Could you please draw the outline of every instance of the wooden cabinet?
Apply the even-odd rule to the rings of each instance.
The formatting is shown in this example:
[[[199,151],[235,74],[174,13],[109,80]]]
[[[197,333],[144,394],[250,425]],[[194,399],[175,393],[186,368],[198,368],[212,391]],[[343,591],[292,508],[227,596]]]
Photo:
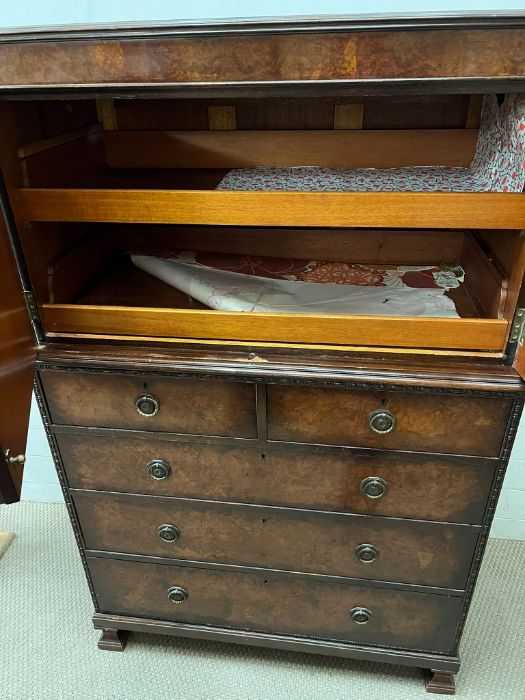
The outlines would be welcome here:
[[[428,691],[453,694],[460,640],[525,396],[523,379],[525,214],[522,180],[525,122],[525,16],[491,17],[320,19],[140,28],[49,30],[0,34],[0,364],[0,492],[7,503],[16,500],[21,481],[25,434],[36,355],[36,392],[93,599],[101,649],[122,650],[129,630],[156,632],[418,666],[429,671]],[[331,292],[297,304],[288,282]],[[185,266],[190,286],[172,284],[165,262]],[[335,307],[350,287],[361,290],[358,306]],[[196,274],[203,270],[226,283],[198,289]],[[164,270],[156,275],[136,259],[145,257]]]

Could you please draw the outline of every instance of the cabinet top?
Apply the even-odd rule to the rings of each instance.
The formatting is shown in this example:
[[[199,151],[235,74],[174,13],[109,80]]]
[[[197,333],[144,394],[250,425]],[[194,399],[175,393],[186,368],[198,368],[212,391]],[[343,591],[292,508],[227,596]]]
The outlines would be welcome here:
[[[12,95],[72,93],[134,94],[154,91],[174,97],[186,92],[206,97],[206,92],[236,90],[239,97],[256,90],[280,94],[287,92],[318,95],[322,92],[352,90],[354,94],[413,92],[499,92],[525,89],[525,12],[503,13],[450,14],[324,16],[184,21],[173,23],[72,26],[10,29],[0,32],[0,95]]]
[[[123,22],[9,27],[0,29],[0,43],[35,41],[61,41],[99,39],[163,38],[185,36],[211,36],[290,33],[406,31],[423,30],[508,29],[525,27],[525,11],[507,11],[420,13],[363,13],[347,15],[325,14],[282,16],[265,16],[206,18],[148,22]]]

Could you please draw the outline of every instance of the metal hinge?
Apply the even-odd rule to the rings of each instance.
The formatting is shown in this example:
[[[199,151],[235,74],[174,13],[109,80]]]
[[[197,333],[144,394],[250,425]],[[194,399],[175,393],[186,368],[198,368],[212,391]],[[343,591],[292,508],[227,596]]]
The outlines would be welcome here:
[[[37,306],[32,292],[24,291],[23,293],[25,302],[30,320],[34,324],[40,324],[40,318]]]
[[[515,315],[509,339],[511,343],[522,343],[525,338],[525,308],[518,308]]]

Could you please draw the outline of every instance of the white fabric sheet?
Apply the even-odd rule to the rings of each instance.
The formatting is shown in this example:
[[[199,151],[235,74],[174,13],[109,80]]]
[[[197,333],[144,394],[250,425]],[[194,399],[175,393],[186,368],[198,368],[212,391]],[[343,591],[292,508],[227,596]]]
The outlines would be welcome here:
[[[189,264],[178,261],[147,256],[132,255],[132,261],[136,266],[215,310],[360,315],[394,316],[459,317],[452,300],[446,296],[444,289],[399,288],[336,284],[327,284],[271,279]]]

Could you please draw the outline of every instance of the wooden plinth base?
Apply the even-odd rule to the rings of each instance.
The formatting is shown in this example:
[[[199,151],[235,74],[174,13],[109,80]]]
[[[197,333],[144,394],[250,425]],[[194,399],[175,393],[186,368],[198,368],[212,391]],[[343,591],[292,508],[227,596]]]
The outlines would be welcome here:
[[[426,670],[426,689],[429,693],[453,695],[455,694],[455,686],[454,675],[451,673],[440,671]]]
[[[128,631],[111,629],[103,629],[98,644],[98,648],[103,650],[116,651],[123,652],[129,635]]]

